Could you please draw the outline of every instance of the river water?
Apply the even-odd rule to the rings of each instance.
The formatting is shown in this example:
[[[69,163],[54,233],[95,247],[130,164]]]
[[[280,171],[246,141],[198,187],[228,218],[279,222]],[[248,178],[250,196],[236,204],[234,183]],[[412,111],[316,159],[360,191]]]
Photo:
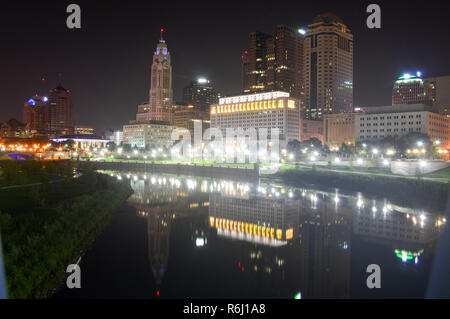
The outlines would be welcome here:
[[[338,190],[324,191],[314,187],[298,188],[271,182],[240,182],[206,178],[114,172],[110,174],[116,178],[129,181],[135,192],[81,259],[82,289],[66,289],[56,294],[55,298],[284,298],[423,298],[426,292],[436,248],[442,228],[446,221],[442,213],[395,205],[387,198],[381,198],[359,193],[345,193]],[[367,285],[367,265],[379,264],[381,289],[370,289]]]

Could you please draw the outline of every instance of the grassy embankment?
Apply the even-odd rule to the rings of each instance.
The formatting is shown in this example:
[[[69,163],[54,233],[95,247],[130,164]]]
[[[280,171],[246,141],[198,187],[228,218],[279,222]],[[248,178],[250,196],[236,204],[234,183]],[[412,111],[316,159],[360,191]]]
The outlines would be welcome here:
[[[209,161],[203,160],[196,160],[198,161],[190,160],[183,161],[168,159],[163,160],[159,159],[158,160],[137,158],[110,158],[112,157],[98,158],[93,157],[89,159],[92,161],[109,162],[120,162],[141,163],[145,163],[168,164],[184,164],[201,166],[205,166],[226,167],[253,168],[253,163],[217,163]]]
[[[41,168],[36,174],[41,177],[34,175],[17,177],[25,184],[39,180],[55,180],[55,172],[61,173],[59,181],[54,183],[44,183],[29,187],[0,190],[0,223],[6,274],[8,286],[8,293],[10,298],[44,298],[50,295],[63,283],[66,276],[65,270],[68,265],[75,263],[81,252],[86,249],[108,222],[111,216],[132,192],[130,186],[125,182],[120,182],[111,177],[87,170],[83,171],[83,175],[75,179],[66,175],[73,170],[69,163],[57,163],[50,164],[54,169],[47,171],[48,163],[45,162],[46,168]],[[23,167],[18,166],[17,176],[23,174]],[[11,185],[11,180],[7,183],[3,174],[2,183]]]

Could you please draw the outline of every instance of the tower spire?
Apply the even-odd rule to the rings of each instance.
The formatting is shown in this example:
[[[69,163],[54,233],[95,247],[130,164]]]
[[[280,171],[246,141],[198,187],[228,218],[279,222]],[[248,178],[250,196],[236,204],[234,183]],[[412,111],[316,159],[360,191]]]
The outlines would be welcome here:
[[[164,42],[163,36],[164,30],[165,32],[164,28],[162,28],[160,29],[161,37],[160,41],[163,42]]]

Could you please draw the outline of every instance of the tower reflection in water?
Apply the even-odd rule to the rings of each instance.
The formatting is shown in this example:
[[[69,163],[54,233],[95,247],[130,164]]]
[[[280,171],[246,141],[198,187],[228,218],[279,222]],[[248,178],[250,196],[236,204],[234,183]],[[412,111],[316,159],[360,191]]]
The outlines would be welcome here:
[[[424,259],[430,265],[440,228],[446,222],[445,218],[419,210],[397,206],[385,199],[381,200],[365,198],[362,194],[348,195],[311,189],[294,188],[283,185],[261,183],[257,184],[191,177],[183,177],[167,175],[115,174],[118,178],[129,178],[135,193],[129,198],[129,204],[136,207],[138,217],[147,218],[149,263],[158,290],[163,284],[168,267],[172,269],[172,275],[187,274],[184,265],[169,265],[170,250],[181,241],[190,241],[192,247],[206,249],[209,269],[202,276],[214,278],[216,286],[204,296],[293,298],[300,295],[304,298],[332,298],[371,297],[365,282],[366,275],[364,265],[376,263],[389,271],[388,278],[394,278],[393,282],[387,284],[379,296],[389,296],[389,287],[396,285],[395,278],[402,273],[415,276],[413,280],[426,281],[428,269],[420,268]],[[403,291],[400,285],[398,293],[420,297],[422,288],[405,286]],[[182,238],[172,232],[174,222],[189,235]],[[223,278],[213,270],[227,265]],[[167,291],[166,296],[178,296],[175,291]],[[198,263],[206,262],[199,257]]]

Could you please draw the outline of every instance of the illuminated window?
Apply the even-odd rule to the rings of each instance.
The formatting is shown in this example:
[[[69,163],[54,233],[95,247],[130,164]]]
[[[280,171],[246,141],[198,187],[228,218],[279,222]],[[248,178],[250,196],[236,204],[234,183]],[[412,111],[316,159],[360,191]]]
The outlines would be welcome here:
[[[293,229],[291,228],[287,230],[286,231],[286,240],[289,240],[293,238]]]
[[[288,108],[294,109],[295,107],[295,101],[293,100],[288,100]]]
[[[278,108],[284,108],[284,102],[281,98],[278,102]]]
[[[281,229],[277,229],[276,232],[276,236],[278,240],[281,240],[282,238],[282,231]]]

